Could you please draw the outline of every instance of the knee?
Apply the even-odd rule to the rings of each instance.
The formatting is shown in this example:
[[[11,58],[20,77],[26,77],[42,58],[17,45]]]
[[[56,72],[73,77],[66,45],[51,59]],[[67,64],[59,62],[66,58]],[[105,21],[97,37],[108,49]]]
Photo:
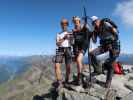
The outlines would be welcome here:
[[[90,53],[90,57],[96,56],[95,55],[93,51],[92,50]]]
[[[90,59],[92,60],[96,60],[96,56],[92,51],[90,54]]]
[[[80,52],[77,58],[77,62],[80,63],[82,62],[83,58],[83,54],[81,53]]]
[[[55,65],[55,70],[60,69],[60,65],[61,64],[57,63]]]

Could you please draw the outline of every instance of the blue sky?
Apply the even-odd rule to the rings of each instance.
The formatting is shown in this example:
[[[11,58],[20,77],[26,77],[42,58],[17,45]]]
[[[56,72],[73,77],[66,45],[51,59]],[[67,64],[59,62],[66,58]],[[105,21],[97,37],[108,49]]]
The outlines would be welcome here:
[[[39,54],[54,54],[55,52],[55,43],[56,33],[61,31],[59,22],[62,17],[63,17],[67,18],[70,22],[69,30],[70,28],[70,31],[73,27],[71,20],[72,16],[79,15],[77,16],[82,16],[82,9],[81,0],[0,0],[0,55],[19,55],[21,56]],[[133,44],[132,46],[133,41],[132,37],[133,25],[133,19],[131,16],[133,12],[132,7],[133,9],[133,0],[85,0],[86,2],[87,13],[89,17],[90,16],[96,15],[100,18],[107,17],[112,18],[118,25],[120,33],[120,36],[122,48],[122,52],[127,53],[133,53]]]

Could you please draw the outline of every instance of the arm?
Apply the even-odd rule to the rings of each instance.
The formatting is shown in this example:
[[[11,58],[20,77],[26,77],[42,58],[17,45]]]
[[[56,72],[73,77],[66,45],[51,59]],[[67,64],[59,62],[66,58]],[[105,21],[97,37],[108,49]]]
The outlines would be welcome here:
[[[58,45],[59,47],[64,40],[64,38],[62,39],[60,38],[58,34],[57,33],[56,43],[57,47]]]
[[[92,39],[93,43],[96,43],[97,41],[97,33],[96,32],[92,32]]]

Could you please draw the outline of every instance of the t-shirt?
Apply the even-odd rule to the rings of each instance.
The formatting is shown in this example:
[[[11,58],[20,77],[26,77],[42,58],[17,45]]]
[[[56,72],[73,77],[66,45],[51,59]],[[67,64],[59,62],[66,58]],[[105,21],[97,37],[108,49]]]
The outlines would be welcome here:
[[[66,38],[61,44],[59,47],[70,47],[70,40]],[[65,31],[64,32],[58,33],[57,36],[58,39],[62,39],[67,35],[65,34],[69,34],[69,32]]]

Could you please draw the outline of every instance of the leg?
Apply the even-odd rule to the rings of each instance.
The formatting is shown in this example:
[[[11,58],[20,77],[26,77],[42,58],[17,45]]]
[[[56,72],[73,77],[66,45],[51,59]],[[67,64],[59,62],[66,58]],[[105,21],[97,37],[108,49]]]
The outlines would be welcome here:
[[[69,82],[70,76],[70,64],[66,64],[66,73],[65,82]]]
[[[77,83],[79,86],[81,84],[82,76],[81,74],[83,70],[83,57],[85,54],[89,46],[89,42],[90,41],[86,40],[84,42],[78,45],[78,50],[77,48],[78,52],[76,60],[77,66],[77,75],[78,73],[77,78],[78,82]]]
[[[68,82],[69,82],[70,74],[70,69],[71,71],[70,67],[72,60],[71,48],[66,48],[65,55],[65,60],[66,70],[66,74],[65,81]]]
[[[56,50],[56,54],[55,63],[55,70],[56,78],[57,82],[62,80],[61,73],[61,67],[60,69],[63,58],[63,54],[62,49],[61,50],[60,48]]]
[[[108,61],[110,62],[106,62],[105,65],[107,69],[106,84],[105,85],[106,88],[110,88],[113,75],[114,71],[113,69],[113,65],[114,61],[112,62]],[[110,60],[109,58],[108,60]]]
[[[106,88],[110,88],[113,75],[114,72],[113,67],[113,62],[106,62],[105,67],[106,65],[107,71],[106,82],[105,86]]]
[[[116,60],[117,56],[118,58],[119,53],[117,53],[117,50],[112,50],[108,51],[110,52],[110,58],[106,60],[105,64],[108,72],[107,73],[106,82],[105,86],[106,88],[110,88],[112,79],[114,72],[114,64]]]
[[[55,65],[55,69],[56,79],[57,80],[53,85],[56,89],[56,91],[58,91],[63,87],[61,73],[61,69],[60,68],[61,64],[60,63],[56,63]]]
[[[83,66],[82,62],[83,58],[83,53],[81,51],[78,55],[77,60],[77,67],[78,77],[78,81],[80,81],[81,77],[82,70]]]
[[[73,55],[74,53],[73,61],[76,62],[77,56],[78,51],[77,53],[78,50],[78,47],[76,43],[74,46],[73,44]]]
[[[61,74],[60,63],[55,63],[55,69],[56,79],[57,81],[61,81],[62,79]]]
[[[90,61],[94,69],[94,73],[98,74],[102,72],[102,68],[98,68],[99,66],[98,60],[97,60],[96,56],[102,54],[103,52],[102,48],[100,47],[99,47],[95,49],[91,52],[90,53]]]

